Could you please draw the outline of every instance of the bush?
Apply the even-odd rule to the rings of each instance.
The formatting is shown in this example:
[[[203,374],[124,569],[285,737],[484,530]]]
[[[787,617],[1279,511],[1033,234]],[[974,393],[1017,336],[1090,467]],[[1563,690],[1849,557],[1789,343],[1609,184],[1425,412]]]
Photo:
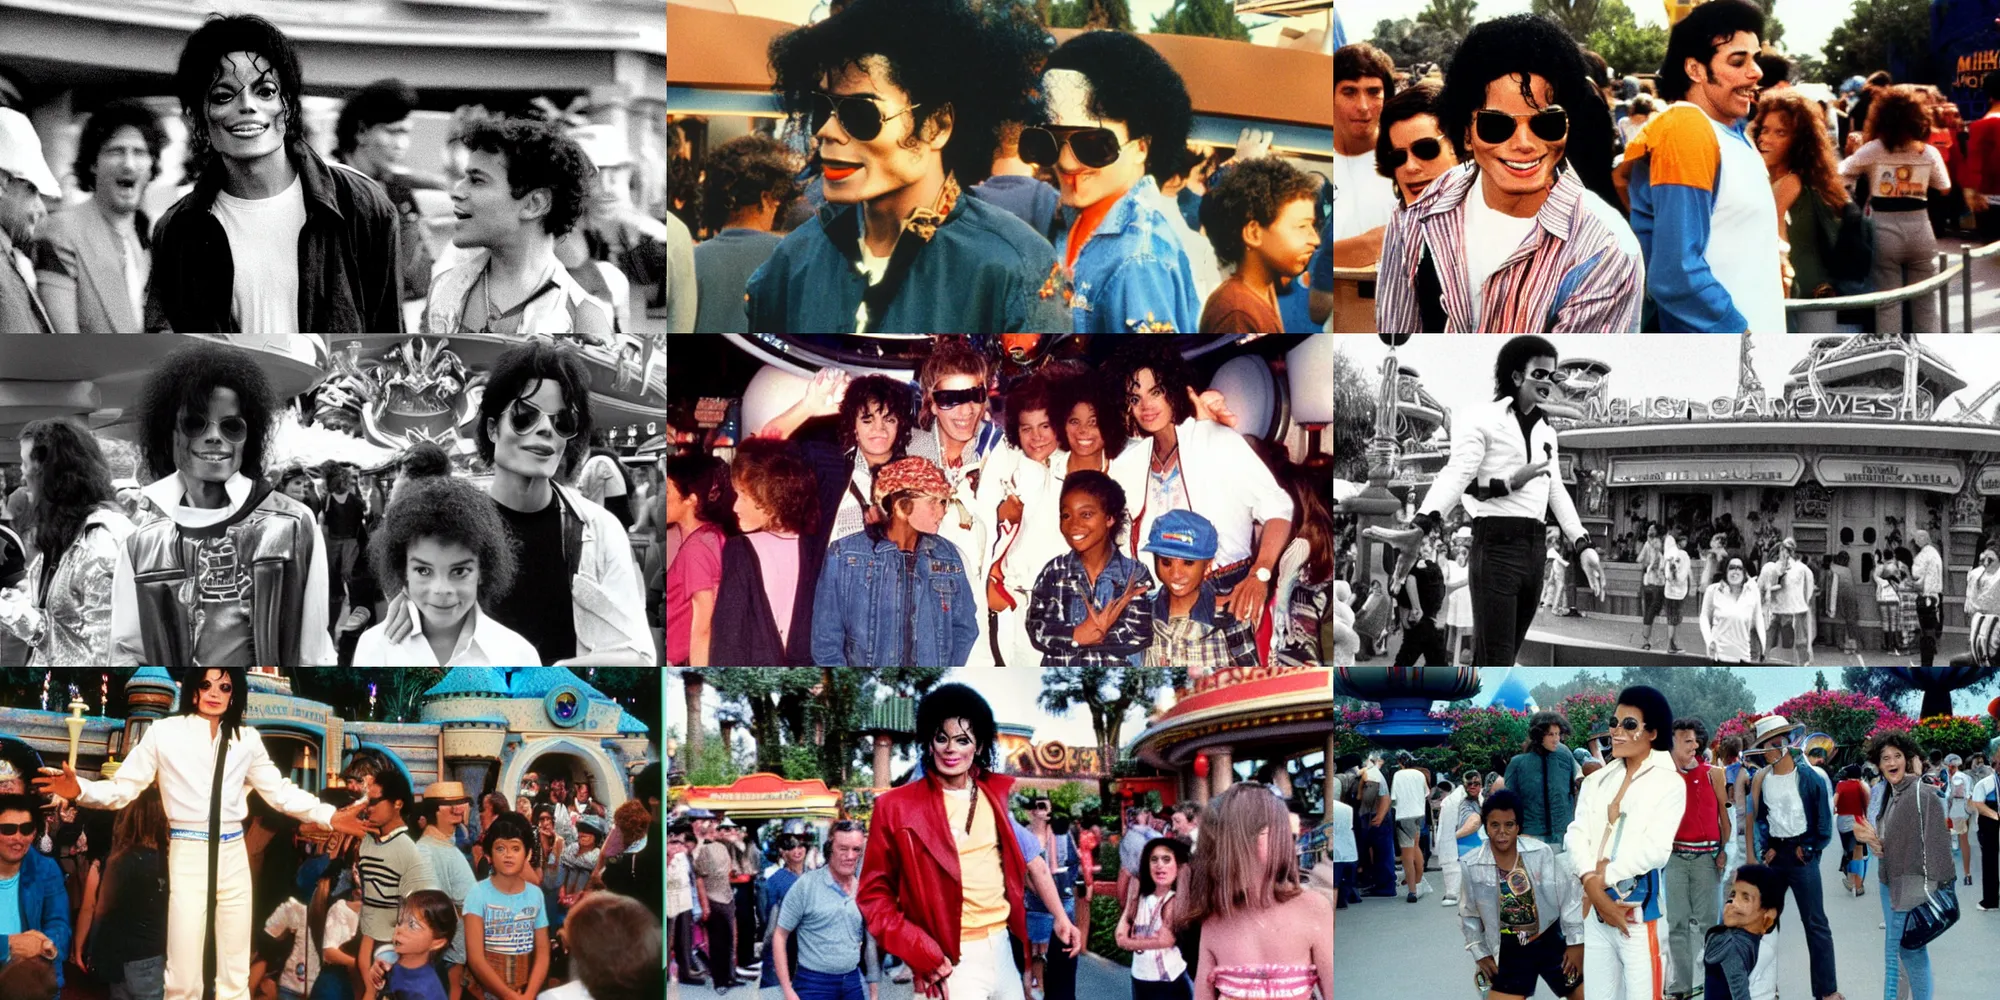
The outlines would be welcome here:
[[[1591,734],[1608,728],[1609,723],[1615,716],[1616,694],[1579,692],[1562,699],[1554,709],[1567,717],[1571,728],[1570,737],[1574,746],[1582,746]]]
[[[1909,733],[1932,764],[1941,763],[1947,754],[1958,754],[1963,759],[1984,751],[1990,738],[1985,727],[1977,718],[1952,716],[1933,716],[1918,722]]]
[[[1776,705],[1773,712],[1805,726],[1805,733],[1826,732],[1842,748],[1861,746],[1871,735],[1889,729],[1913,730],[1915,722],[1877,697],[1841,690],[1819,691],[1815,689]]]
[[[1090,932],[1088,950],[1125,966],[1130,966],[1132,957],[1130,953],[1118,947],[1115,942],[1115,931],[1120,915],[1120,903],[1107,895],[1092,896]]]
[[[1506,762],[1526,745],[1530,713],[1502,708],[1482,708],[1440,714],[1455,721],[1455,728],[1447,744],[1463,767],[1477,767],[1483,770],[1504,770]]]

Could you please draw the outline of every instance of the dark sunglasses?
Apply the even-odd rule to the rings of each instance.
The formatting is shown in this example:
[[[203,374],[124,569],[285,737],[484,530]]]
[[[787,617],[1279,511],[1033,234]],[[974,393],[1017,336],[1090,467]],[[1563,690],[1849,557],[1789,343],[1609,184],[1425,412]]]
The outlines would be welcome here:
[[[958,390],[947,390],[935,389],[931,391],[934,409],[949,409],[970,403],[983,402],[987,394],[984,387],[976,386]]]
[[[1490,145],[1502,144],[1514,137],[1522,120],[1526,121],[1532,134],[1546,142],[1559,141],[1567,135],[1569,124],[1567,112],[1558,105],[1550,105],[1534,113],[1527,115],[1515,115],[1487,109],[1478,110],[1474,114],[1475,133],[1482,141]]]
[[[1610,728],[1635,732],[1644,728],[1643,724],[1639,719],[1631,717],[1612,720]]]
[[[567,408],[551,413],[542,409],[526,399],[516,399],[511,404],[509,414],[511,424],[516,434],[525,435],[534,430],[543,416],[549,417],[554,435],[565,439],[574,437],[577,432],[577,418],[573,410]]]
[[[228,680],[217,680],[203,679],[198,685],[197,691],[218,690],[222,693],[227,694],[233,692],[233,687]]]
[[[1065,144],[1080,163],[1091,168],[1105,167],[1117,160],[1121,144],[1115,132],[1101,127],[1078,128],[1052,126],[1024,128],[1019,141],[1019,155],[1024,162],[1055,167]]]
[[[1031,804],[1031,809],[1038,810],[1051,809],[1052,807],[1051,803],[1047,802],[1035,802]]]
[[[1529,370],[1527,376],[1530,380],[1545,381],[1559,384],[1568,380],[1570,376],[1567,372],[1542,368]]]
[[[1418,160],[1428,162],[1436,159],[1442,152],[1443,146],[1439,137],[1429,137],[1414,141],[1405,149],[1392,148],[1383,158],[1384,164],[1389,170],[1401,168],[1412,155]]]
[[[913,104],[894,114],[885,117],[873,98],[857,96],[845,96],[814,92],[810,95],[812,132],[816,133],[825,125],[829,118],[838,117],[842,128],[850,137],[860,141],[871,141],[880,134],[886,121],[913,111],[923,105]]]
[[[28,823],[8,824],[0,823],[0,836],[29,835],[34,834],[34,823]]]
[[[214,422],[219,428],[224,439],[232,443],[241,443],[246,440],[249,428],[247,421],[240,416],[231,415]],[[212,422],[205,416],[183,412],[179,420],[179,428],[184,437],[192,439],[202,436]]]

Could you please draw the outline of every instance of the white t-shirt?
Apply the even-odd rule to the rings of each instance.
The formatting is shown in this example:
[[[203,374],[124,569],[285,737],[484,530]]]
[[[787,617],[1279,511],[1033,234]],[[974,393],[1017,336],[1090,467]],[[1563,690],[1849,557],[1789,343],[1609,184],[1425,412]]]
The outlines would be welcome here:
[[[1331,842],[1331,860],[1335,863],[1349,863],[1358,861],[1358,847],[1353,827],[1354,815],[1352,807],[1337,800],[1332,805],[1333,827]]]
[[[1839,171],[1846,178],[1865,177],[1872,198],[1906,198],[1922,201],[1927,199],[1929,190],[1947,191],[1951,186],[1946,163],[1936,147],[1924,142],[1915,150],[1891,151],[1877,138],[1864,143],[1854,154],[1840,162]]]
[[[1498,211],[1487,205],[1482,191],[1475,187],[1465,198],[1464,238],[1469,281],[1467,287],[1474,311],[1472,319],[1476,327],[1482,308],[1482,292],[1484,283],[1522,244],[1536,227],[1536,217],[1518,218]]]
[[[1947,779],[1946,813],[1949,819],[1964,819],[1967,815],[1967,798],[1970,793],[1970,781],[1965,772],[1961,771],[1955,774],[1950,774]]]
[[[1429,787],[1422,772],[1414,767],[1404,767],[1396,772],[1392,782],[1392,796],[1394,816],[1398,821],[1409,819],[1419,819],[1424,818]]]
[[[323,950],[337,950],[358,933],[359,911],[357,906],[341,901],[329,906],[321,941]]]
[[[2000,789],[2000,773],[1988,775],[1973,786],[1970,792],[1971,800],[1985,802],[1991,805],[1991,801]]]
[[[1335,240],[1352,238],[1388,224],[1400,203],[1392,181],[1376,173],[1373,151],[1361,155],[1349,156],[1336,153],[1334,160],[1333,236]]]
[[[1790,773],[1781,775],[1773,771],[1765,777],[1760,793],[1766,809],[1770,838],[1790,838],[1804,835],[1808,827],[1798,783],[1801,772],[1796,766]]]
[[[307,218],[302,182],[295,178],[291,185],[274,197],[256,200],[241,199],[219,190],[211,210],[222,226],[229,243],[233,267],[233,310],[240,329],[254,333],[300,333],[298,318],[299,272],[299,237]]]
[[[881,282],[885,276],[890,256],[874,256],[868,249],[864,232],[860,239],[859,267],[868,285],[872,286]],[[866,331],[867,308],[865,300],[857,308],[856,331]]]
[[[280,987],[303,996],[309,991],[312,983],[319,976],[320,956],[311,949],[307,920],[308,914],[305,905],[294,898],[286,898],[272,913],[264,925],[265,932],[273,938],[282,938],[287,931],[293,934],[293,947],[280,976]],[[333,910],[345,910],[345,905],[337,905],[329,908],[329,937]]]

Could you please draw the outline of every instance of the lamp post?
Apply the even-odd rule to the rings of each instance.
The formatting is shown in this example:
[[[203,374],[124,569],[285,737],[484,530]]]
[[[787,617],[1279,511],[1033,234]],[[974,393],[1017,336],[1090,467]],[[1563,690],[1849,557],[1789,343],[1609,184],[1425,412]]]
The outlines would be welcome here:
[[[1369,465],[1367,486],[1359,493],[1336,505],[1340,512],[1358,516],[1357,555],[1360,565],[1356,580],[1380,580],[1386,589],[1393,562],[1376,558],[1377,546],[1364,537],[1366,530],[1373,526],[1394,527],[1394,514],[1401,510],[1402,502],[1389,491],[1388,484],[1395,473],[1397,402],[1396,393],[1400,370],[1395,350],[1409,340],[1411,334],[1377,334],[1390,349],[1380,368],[1380,381],[1376,400],[1375,427],[1366,451]]]

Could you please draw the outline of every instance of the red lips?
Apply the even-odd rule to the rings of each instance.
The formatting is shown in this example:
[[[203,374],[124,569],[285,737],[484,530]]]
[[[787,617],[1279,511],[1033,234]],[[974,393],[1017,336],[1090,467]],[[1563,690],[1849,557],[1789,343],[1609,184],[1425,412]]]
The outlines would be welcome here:
[[[859,167],[829,167],[825,168],[823,172],[826,179],[830,181],[838,181],[843,180],[857,172]]]

